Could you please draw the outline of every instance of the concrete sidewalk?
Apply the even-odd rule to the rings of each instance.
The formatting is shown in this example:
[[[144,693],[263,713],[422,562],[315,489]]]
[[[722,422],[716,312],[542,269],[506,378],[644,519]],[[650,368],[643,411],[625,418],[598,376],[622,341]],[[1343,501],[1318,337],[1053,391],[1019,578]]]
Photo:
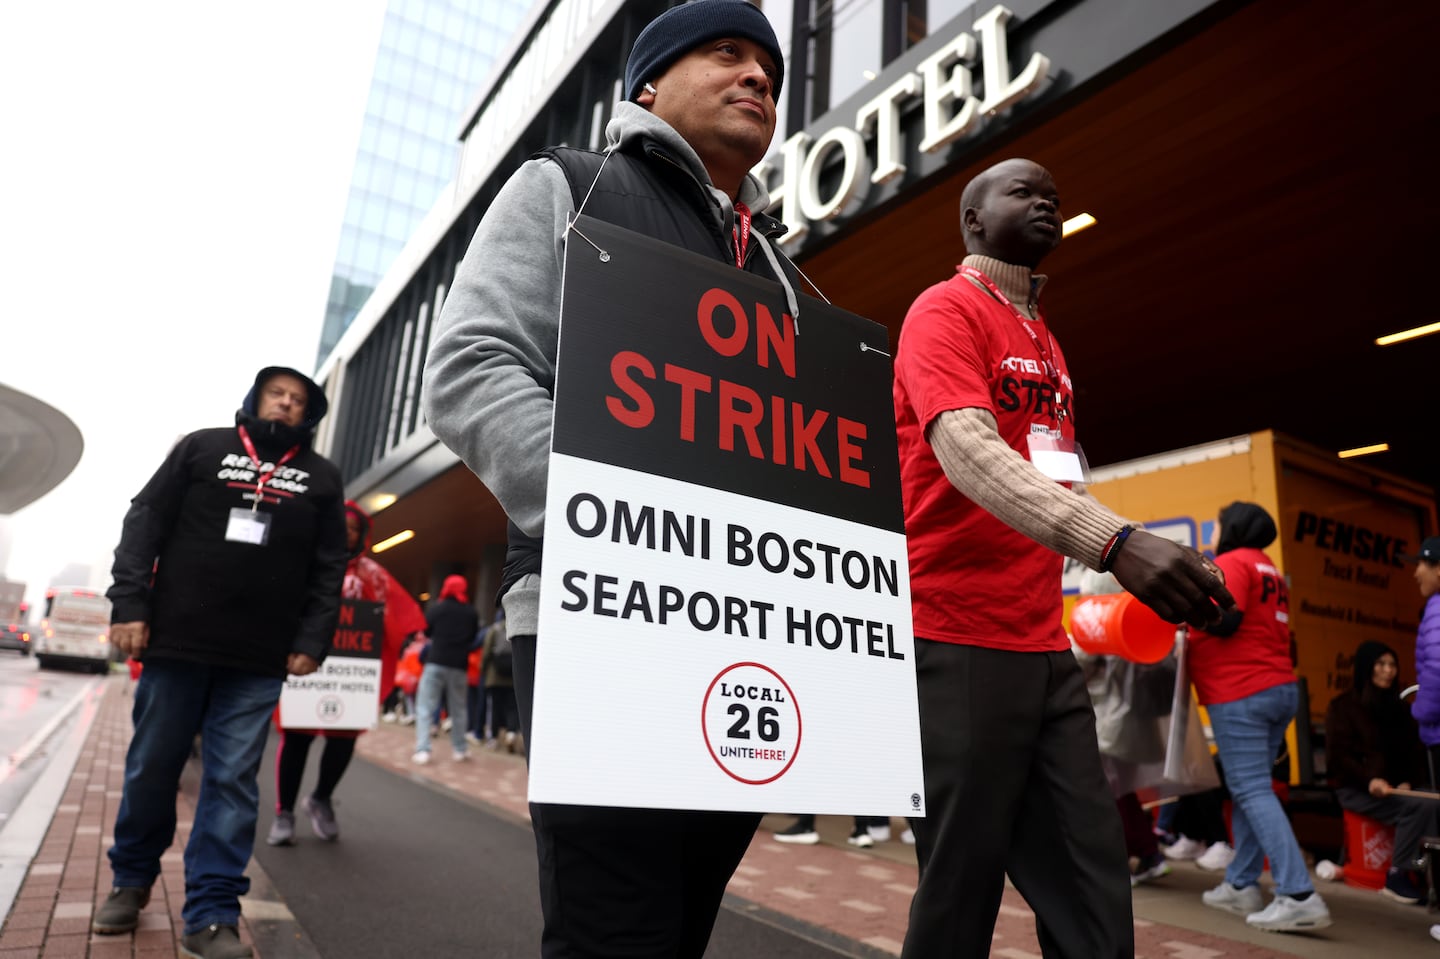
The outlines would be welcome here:
[[[196,781],[193,768],[186,773],[179,798],[179,830],[139,929],[131,935],[97,937],[88,931],[93,908],[109,890],[110,874],[105,855],[121,794],[124,753],[130,737],[128,685],[118,673],[108,680],[92,711],[70,735],[84,736],[74,766],[0,934],[0,959],[176,957],[183,895],[182,849],[190,828]],[[833,946],[843,955],[878,957],[899,954],[916,877],[913,849],[893,840],[862,851],[847,845],[848,817],[819,816],[820,845],[799,846],[776,843],[771,832],[790,823],[790,816],[768,816],[731,883],[727,906]],[[1169,876],[1135,892],[1137,955],[1153,959],[1312,957],[1316,959],[1383,955],[1390,959],[1440,955],[1427,930],[1434,918],[1421,908],[1398,906],[1373,893],[1333,884],[1320,885],[1336,921],[1331,929],[1311,935],[1274,935],[1249,929],[1241,919],[1203,907],[1198,895],[1220,878],[1183,863]],[[431,765],[412,765],[413,729],[384,725],[358,740],[361,758],[520,822],[528,822],[525,767],[521,756],[473,748],[471,762],[453,763],[446,738],[436,742]],[[252,859],[252,893],[244,902],[241,935],[268,959],[316,955],[281,903],[268,893],[270,882]],[[1033,916],[1017,892],[1007,888],[990,955],[1007,959],[1039,959]],[[267,810],[261,812],[260,832],[268,828]]]

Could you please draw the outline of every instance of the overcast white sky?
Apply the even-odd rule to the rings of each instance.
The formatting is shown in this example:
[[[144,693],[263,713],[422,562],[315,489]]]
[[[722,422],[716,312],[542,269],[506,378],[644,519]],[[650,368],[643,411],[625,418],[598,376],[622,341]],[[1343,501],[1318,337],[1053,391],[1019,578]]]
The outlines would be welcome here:
[[[259,367],[280,363],[311,372],[384,6],[383,0],[256,0],[243,4],[94,0],[0,5],[0,117],[0,381],[65,411],[85,435],[85,453],[75,472],[51,494],[5,519],[13,536],[6,574],[31,583],[31,597],[66,563],[108,564],[126,507],[178,436],[197,428],[227,425]]]

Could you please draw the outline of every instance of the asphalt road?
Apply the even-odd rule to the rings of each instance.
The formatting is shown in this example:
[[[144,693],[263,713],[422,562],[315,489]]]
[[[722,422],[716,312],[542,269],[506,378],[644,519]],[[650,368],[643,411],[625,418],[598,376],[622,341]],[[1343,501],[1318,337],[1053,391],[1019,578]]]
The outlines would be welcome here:
[[[272,820],[274,790],[273,737],[261,774],[261,814],[255,855],[313,947],[289,950],[293,956],[350,957],[423,957],[482,956],[492,959],[538,956],[541,925],[533,839],[529,825],[424,782],[403,777],[356,758],[337,791],[336,814],[342,830],[340,840],[328,844],[313,838],[300,810],[296,846],[272,849],[263,842]],[[706,959],[820,959],[874,955],[870,950],[840,941],[826,946],[827,934],[737,903],[721,911]],[[265,959],[288,959],[284,938],[261,948]],[[313,747],[302,798],[313,783],[320,743]]]

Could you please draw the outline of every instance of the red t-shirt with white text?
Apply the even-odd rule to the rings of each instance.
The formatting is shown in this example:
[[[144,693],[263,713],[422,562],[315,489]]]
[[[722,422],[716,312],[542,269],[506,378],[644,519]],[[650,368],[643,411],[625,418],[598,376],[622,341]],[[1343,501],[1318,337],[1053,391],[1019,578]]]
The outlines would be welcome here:
[[[1057,430],[1073,440],[1073,417],[1056,418],[1056,408],[1073,411],[1073,389],[1061,350],[1043,321],[1030,320],[1034,340],[1013,311],[959,274],[923,292],[911,306],[901,330],[895,360],[894,397],[916,636],[933,640],[1023,652],[1068,650],[1070,644],[1062,625],[1061,556],[1006,525],[959,492],[947,479],[924,434],[935,418],[951,409],[980,408],[992,412],[1004,441],[1028,459],[1027,437],[1034,427]],[[1058,374],[1058,381],[1046,372],[1046,353]]]
[[[1290,650],[1288,588],[1270,558],[1261,549],[1239,548],[1221,554],[1214,559],[1225,575],[1225,583],[1243,614],[1239,629],[1229,637],[1218,637],[1193,629],[1187,642],[1187,665],[1201,705],[1232,702],[1295,679]]]

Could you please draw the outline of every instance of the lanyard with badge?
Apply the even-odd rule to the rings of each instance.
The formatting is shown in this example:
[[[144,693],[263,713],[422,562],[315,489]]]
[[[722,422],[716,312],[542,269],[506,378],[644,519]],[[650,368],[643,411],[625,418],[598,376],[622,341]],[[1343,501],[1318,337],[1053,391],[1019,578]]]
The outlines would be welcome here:
[[[237,430],[246,452],[259,474],[251,509],[231,508],[225,536],[227,541],[239,542],[262,546],[266,544],[273,516],[269,512],[259,512],[258,507],[263,498],[264,486],[280,467],[292,459],[301,450],[299,445],[294,446],[267,469],[261,469],[262,462],[244,425],[238,425]]]
[[[752,214],[744,203],[736,202],[734,208],[737,218],[734,236],[735,240],[736,262],[737,267],[743,269],[744,265],[744,259],[751,227]]]
[[[961,266],[961,273],[981,284],[1000,302],[1010,310],[1032,341],[1052,390],[1051,408],[1055,423],[1054,428],[1033,422],[1027,441],[1030,461],[1041,473],[1056,481],[1088,483],[1090,479],[1088,464],[1079,443],[1062,435],[1061,427],[1069,413],[1062,403],[1062,376],[1055,360],[1058,350],[1050,331],[1046,328],[1046,342],[1042,342],[1031,321],[984,273],[970,266]]]

